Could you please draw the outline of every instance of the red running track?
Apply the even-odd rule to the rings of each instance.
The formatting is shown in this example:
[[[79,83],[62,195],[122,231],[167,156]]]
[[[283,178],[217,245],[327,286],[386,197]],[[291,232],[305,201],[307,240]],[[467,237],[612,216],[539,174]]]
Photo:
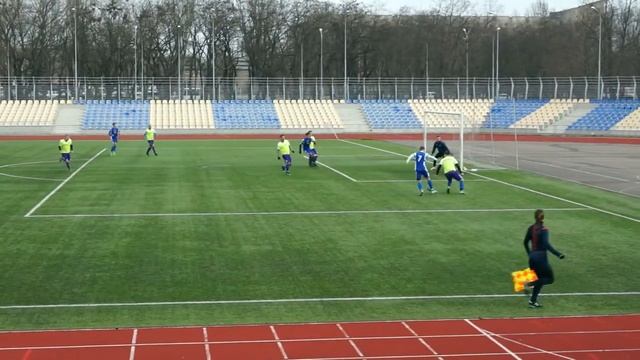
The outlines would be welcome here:
[[[463,360],[512,359],[534,360],[551,359],[640,359],[640,314],[619,316],[457,320],[363,322],[195,327],[13,332],[0,332],[0,359],[5,360],[153,360],[176,359],[186,360],[289,359],[385,359],[459,359]]]

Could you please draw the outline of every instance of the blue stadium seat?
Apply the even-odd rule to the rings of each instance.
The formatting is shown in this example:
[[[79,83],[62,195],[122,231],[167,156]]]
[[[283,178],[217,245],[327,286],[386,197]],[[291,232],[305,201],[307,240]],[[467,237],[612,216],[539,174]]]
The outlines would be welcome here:
[[[225,100],[212,105],[215,125],[216,128],[237,129],[276,129],[281,128],[277,113],[274,105],[272,101],[254,101],[253,103],[247,100]]]
[[[495,102],[482,125],[485,128],[508,128],[512,125],[540,108],[548,103],[548,100],[519,100],[515,101],[506,100]]]
[[[130,101],[105,100],[107,101],[91,101],[86,103],[82,123],[82,128],[90,130],[108,130],[113,122],[117,122],[120,128],[129,130],[146,128],[150,121],[150,105],[149,101],[141,101],[133,103]]]
[[[421,123],[411,108],[408,102],[401,101],[397,102],[392,100],[386,102],[374,100],[354,100],[353,103],[360,103],[367,120],[372,129],[416,129],[422,127]]]
[[[634,111],[640,107],[640,101],[636,100],[595,100],[590,102],[597,105],[597,107],[580,119],[569,126],[567,130],[594,131],[605,131],[610,129],[625,118]]]

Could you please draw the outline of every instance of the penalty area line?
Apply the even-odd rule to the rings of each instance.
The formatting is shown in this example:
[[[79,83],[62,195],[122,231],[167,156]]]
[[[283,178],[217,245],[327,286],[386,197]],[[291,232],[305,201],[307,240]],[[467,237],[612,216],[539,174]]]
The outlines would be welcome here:
[[[49,193],[28,212],[23,217],[30,217],[38,209],[50,198],[78,173],[85,167],[105,151],[107,149],[102,149],[91,158],[84,163],[77,169],[73,172],[56,187]]]
[[[155,302],[129,302],[107,303],[93,303],[22,305],[6,305],[0,306],[0,310],[39,309],[64,308],[89,308],[122,307],[163,306],[208,305],[231,305],[254,304],[302,303],[333,302],[372,302],[395,301],[416,301],[439,300],[462,300],[485,299],[518,298],[522,298],[522,294],[471,294],[467,295],[442,295],[408,296],[368,297],[342,297],[320,298],[299,298],[277,299],[256,299],[234,300],[218,300]],[[633,292],[595,292],[573,293],[546,293],[544,297],[602,297],[625,296],[640,296],[640,291]]]
[[[87,214],[42,214],[30,215],[29,218],[101,218],[154,217],[208,217],[257,216],[284,216],[331,215],[384,214],[401,214],[424,213],[480,213],[484,212],[488,213],[497,212],[529,212],[537,210],[533,208],[496,208],[494,209],[416,209],[394,210],[346,210],[324,211],[292,211],[270,212],[213,212],[191,213],[143,213]],[[589,211],[590,209],[580,207],[578,208],[556,208],[544,209],[547,211]]]
[[[330,166],[319,161],[316,161],[316,163],[344,177],[353,182],[359,182],[356,179]],[[303,157],[306,159],[308,159],[307,155]]]
[[[535,190],[527,187],[518,185],[490,177],[472,172],[468,172],[466,173],[484,179],[529,192],[575,205],[606,214],[635,222],[640,223],[640,219],[635,218],[589,205],[540,191]],[[341,141],[360,146],[404,157],[405,155],[395,152],[382,149],[367,145],[345,140],[341,140]]]

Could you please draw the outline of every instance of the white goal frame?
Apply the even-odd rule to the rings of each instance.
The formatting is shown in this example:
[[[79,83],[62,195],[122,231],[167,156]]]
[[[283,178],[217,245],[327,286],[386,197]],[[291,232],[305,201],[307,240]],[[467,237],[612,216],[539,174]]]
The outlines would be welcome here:
[[[458,118],[459,126],[459,136],[460,148],[459,155],[458,159],[462,170],[465,170],[464,163],[464,136],[465,120],[465,116],[463,113],[455,112],[431,111],[428,110],[421,113],[424,115],[423,122],[423,144],[426,150],[428,149],[427,145],[427,141],[428,129],[426,118],[427,118],[426,114],[441,115],[454,116]]]

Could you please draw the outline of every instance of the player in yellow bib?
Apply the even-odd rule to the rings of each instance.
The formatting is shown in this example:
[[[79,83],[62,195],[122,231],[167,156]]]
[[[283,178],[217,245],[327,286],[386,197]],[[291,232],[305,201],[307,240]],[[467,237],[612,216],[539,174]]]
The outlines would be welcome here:
[[[71,153],[73,152],[73,143],[69,135],[65,135],[65,137],[59,141],[58,149],[59,149],[61,155],[60,160],[60,162],[64,162],[68,170],[70,170]]]
[[[154,156],[158,156],[157,152],[156,151],[154,143],[155,143],[155,139],[156,133],[151,124],[150,123],[148,127],[145,131],[144,137],[148,144],[148,148],[145,155],[149,156],[149,152],[153,150]]]
[[[277,158],[279,161],[282,157],[283,162],[282,169],[286,175],[290,175],[290,170],[292,163],[291,153],[295,152],[291,149],[290,142],[286,139],[285,135],[280,135],[280,140],[277,144],[276,152],[277,154]]]
[[[453,179],[457,180],[459,183],[460,194],[464,194],[464,181],[462,176],[463,174],[458,162],[449,151],[446,151],[444,157],[440,161],[435,174],[439,174],[441,167],[447,179],[447,194],[451,193],[450,192],[450,187]]]

